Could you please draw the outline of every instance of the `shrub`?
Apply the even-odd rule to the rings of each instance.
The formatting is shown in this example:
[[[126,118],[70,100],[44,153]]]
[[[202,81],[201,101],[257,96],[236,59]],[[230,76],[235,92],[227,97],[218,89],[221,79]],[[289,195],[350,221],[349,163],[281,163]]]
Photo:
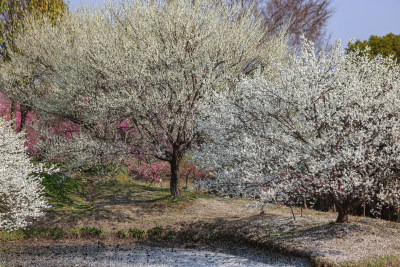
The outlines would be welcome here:
[[[103,233],[103,229],[98,228],[94,227],[83,227],[80,229],[81,231],[82,236],[91,237],[101,237]]]
[[[126,239],[130,237],[130,235],[128,231],[123,230],[119,230],[117,233],[118,238],[122,239]]]
[[[130,228],[129,231],[132,237],[135,238],[141,239],[145,237],[146,233],[146,231],[142,229],[134,227],[132,228]]]
[[[94,237],[101,237],[103,233],[103,229],[92,227],[85,226],[85,227],[78,228],[74,228],[71,232],[72,235],[78,238],[82,238],[87,237],[87,238]]]
[[[49,207],[43,196],[43,188],[41,184],[41,177],[37,175],[47,171],[51,172],[53,170],[44,168],[43,164],[38,164],[34,165],[26,153],[25,141],[24,133],[15,133],[9,122],[6,122],[0,118],[0,228],[8,230],[14,230],[18,228],[27,226],[29,219],[37,218],[44,215],[43,210]]]
[[[147,231],[148,236],[151,237],[161,237],[164,231],[163,227],[161,226],[156,226]]]

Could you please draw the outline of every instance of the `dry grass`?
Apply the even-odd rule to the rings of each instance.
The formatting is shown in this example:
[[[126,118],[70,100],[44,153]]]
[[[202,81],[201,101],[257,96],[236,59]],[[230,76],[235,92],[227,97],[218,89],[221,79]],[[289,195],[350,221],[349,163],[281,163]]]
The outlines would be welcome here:
[[[355,217],[351,216],[349,223],[341,224],[331,223],[336,219],[336,214],[329,212],[325,213],[308,210],[303,213],[303,217],[297,217],[295,222],[291,217],[291,213],[287,207],[277,206],[269,211],[265,216],[255,216],[247,219],[247,225],[241,222],[237,224],[248,235],[253,235],[258,232],[257,237],[261,237],[260,243],[270,243],[284,251],[293,252],[299,255],[306,255],[320,263],[341,264],[348,264],[353,263],[357,266],[386,266],[378,263],[384,261],[380,260],[375,260],[376,264],[370,265],[366,263],[368,259],[389,259],[393,262],[393,258],[397,259],[397,262],[400,266],[400,224],[369,218]]]
[[[56,207],[51,210],[46,217],[35,223],[36,226],[69,229],[78,227],[91,226],[102,229],[101,242],[105,244],[123,244],[141,241],[127,238],[118,238],[118,232],[128,232],[131,227],[147,230],[158,226],[164,229],[156,244],[161,239],[185,245],[195,246],[216,241],[227,241],[254,245],[273,251],[307,257],[318,265],[325,264],[343,266],[400,266],[400,224],[370,218],[350,217],[350,223],[342,224],[333,224],[337,214],[329,212],[320,212],[307,209],[300,218],[300,213],[297,209],[295,222],[288,207],[276,205],[267,209],[265,215],[258,215],[248,209],[243,201],[237,200],[216,198],[184,191],[181,198],[169,198],[169,190],[165,187],[154,187],[135,183],[121,175],[116,179],[100,183],[89,181],[77,188],[81,188],[75,197],[79,196],[78,204],[57,202]],[[67,244],[90,244],[100,239],[71,238],[70,234],[56,242]],[[31,242],[30,238],[19,241],[20,246]],[[152,241],[145,238],[146,243]],[[42,240],[39,245],[47,242]]]

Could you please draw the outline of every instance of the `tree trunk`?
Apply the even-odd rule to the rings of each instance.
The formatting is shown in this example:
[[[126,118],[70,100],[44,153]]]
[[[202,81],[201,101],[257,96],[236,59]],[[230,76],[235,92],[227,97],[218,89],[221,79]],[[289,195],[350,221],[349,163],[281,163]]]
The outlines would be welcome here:
[[[296,220],[296,218],[291,204],[290,206],[290,210],[291,210],[294,221]]]
[[[168,163],[170,163],[171,172],[170,191],[171,195],[175,197],[178,196],[180,196],[180,187],[179,189],[180,183],[180,175],[179,166],[181,161],[181,157],[178,156],[178,152],[174,150],[173,153],[172,160]]]
[[[336,223],[343,223],[348,222],[348,213],[347,213],[343,210],[338,208],[338,216],[336,220]]]
[[[305,209],[309,208],[307,206],[307,201],[306,197],[303,196],[303,208]]]
[[[20,110],[21,116],[20,127],[18,131],[19,132],[25,129],[26,123],[26,118],[29,111],[29,108],[25,106],[21,105],[20,106]]]
[[[363,201],[362,208],[363,206],[363,217],[366,217],[366,201]]]
[[[338,216],[336,222],[337,223],[344,223],[349,221],[348,216],[351,211],[352,205],[353,203],[350,201],[348,200],[344,203],[336,203],[336,208],[338,212]]]
[[[17,127],[16,119],[17,105],[16,101],[12,99],[11,101],[10,112],[10,118],[12,122],[11,124],[15,131],[16,131]]]

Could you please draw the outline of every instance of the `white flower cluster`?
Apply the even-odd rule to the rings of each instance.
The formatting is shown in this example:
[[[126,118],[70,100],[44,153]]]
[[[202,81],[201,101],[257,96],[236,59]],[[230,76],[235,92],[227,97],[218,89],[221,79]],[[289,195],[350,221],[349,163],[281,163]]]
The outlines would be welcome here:
[[[111,1],[105,6],[94,11],[66,14],[57,28],[49,23],[31,21],[24,35],[16,41],[19,48],[26,53],[12,55],[12,62],[0,66],[0,82],[7,94],[19,100],[50,121],[59,116],[74,123],[83,131],[110,143],[121,136],[115,134],[115,128],[111,131],[104,131],[112,122],[116,125],[124,121],[130,121],[125,141],[140,148],[143,153],[171,162],[175,153],[180,159],[198,137],[193,118],[197,105],[207,91],[223,90],[229,77],[237,77],[242,70],[251,71],[256,63],[268,70],[273,69],[273,59],[284,57],[287,41],[283,33],[260,44],[264,34],[262,22],[254,17],[249,10],[242,13],[238,8],[211,0],[201,1],[175,0],[177,1],[139,1],[122,1],[117,5]],[[62,145],[58,152],[67,146]]]
[[[179,195],[179,165],[184,155],[199,139],[194,118],[197,112],[197,107],[207,93],[224,90],[227,85],[242,73],[253,73],[259,64],[266,71],[276,73],[274,61],[285,60],[288,39],[283,32],[264,41],[265,31],[262,21],[253,14],[250,8],[242,12],[237,5],[211,0],[193,1],[187,0],[161,1],[141,0],[133,1],[123,0],[117,4],[112,1],[97,10],[65,14],[57,26],[41,21],[29,21],[23,35],[15,43],[24,53],[11,53],[12,60],[0,66],[0,84],[7,95],[30,107],[44,120],[50,121],[61,118],[74,123],[84,135],[44,151],[57,160],[59,154],[74,159],[70,152],[81,155],[78,161],[97,160],[101,151],[110,154],[102,158],[108,160],[120,150],[122,141],[141,154],[169,162],[171,171],[171,191],[173,195]],[[128,125],[122,133],[116,134],[116,127],[125,121]],[[111,148],[111,143],[115,143],[116,147]]]
[[[206,139],[195,154],[196,159],[203,165],[215,171],[216,179],[205,184],[217,188],[230,188],[231,192],[237,195],[256,195],[265,201],[286,201],[295,195],[327,198],[346,214],[354,206],[364,202],[372,201],[392,205],[399,205],[400,195],[400,69],[391,58],[378,57],[371,59],[365,54],[350,53],[346,55],[340,48],[340,42],[336,43],[330,52],[323,51],[316,55],[312,42],[304,41],[302,51],[291,56],[289,63],[276,62],[279,73],[279,79],[267,79],[269,73],[259,72],[253,77],[242,77],[235,90],[220,93],[202,105],[203,116],[200,120],[200,131],[206,135]]]
[[[15,133],[9,123],[0,118],[0,229],[13,230],[18,228],[27,226],[29,220],[43,215],[43,209],[48,207],[47,203],[42,195],[43,191],[43,187],[40,183],[40,178],[37,174],[47,171],[42,164],[34,165],[31,163],[26,151],[24,133]]]

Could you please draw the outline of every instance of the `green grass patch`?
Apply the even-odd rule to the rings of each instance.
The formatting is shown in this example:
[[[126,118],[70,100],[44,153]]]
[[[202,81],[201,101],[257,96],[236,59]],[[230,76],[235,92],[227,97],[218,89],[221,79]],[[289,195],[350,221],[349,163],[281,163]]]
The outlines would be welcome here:
[[[73,178],[57,174],[44,174],[42,182],[45,188],[45,195],[51,207],[48,211],[52,211],[56,214],[61,214],[76,215],[81,216],[89,214],[93,212],[93,204],[90,200],[90,196],[87,190],[88,188],[85,182],[82,178]]]
[[[23,230],[25,239],[26,238],[41,238],[54,240],[62,238],[66,236],[66,231],[60,228],[56,227],[45,228],[35,227],[29,227]]]
[[[130,233],[128,231],[124,230],[119,230],[117,233],[118,238],[122,239],[126,239],[130,238]]]
[[[146,236],[146,231],[142,229],[135,227],[133,227],[129,229],[129,234],[130,232],[131,237],[135,238],[142,239]]]
[[[42,183],[45,187],[46,191],[46,196],[49,197],[52,202],[73,203],[75,202],[77,194],[80,194],[80,189],[82,182],[80,179],[73,179],[73,178],[56,174],[44,174],[43,177]]]
[[[148,236],[151,237],[161,237],[164,231],[164,228],[161,226],[156,226],[152,228],[147,231]]]
[[[60,215],[84,216],[94,214],[102,205],[95,205],[104,202],[115,204],[133,204],[137,205],[146,204],[155,204],[155,209],[159,206],[163,206],[172,208],[177,207],[181,208],[191,203],[199,197],[206,198],[210,196],[198,194],[187,190],[182,190],[181,197],[171,197],[169,187],[158,187],[147,184],[143,184],[135,183],[128,174],[125,168],[111,165],[97,166],[84,172],[78,173],[72,177],[56,174],[44,174],[42,183],[45,187],[45,193],[49,202],[52,207],[48,210]],[[104,173],[113,174],[105,178]]]
[[[0,231],[0,241],[6,242],[8,241],[12,241],[21,240],[25,238],[25,235],[23,230],[21,229],[19,230],[10,232],[4,231]]]
[[[85,227],[75,228],[72,229],[69,234],[73,237],[76,238],[98,238],[102,237],[104,231],[102,229],[94,227],[90,227],[86,226]]]
[[[28,228],[16,230],[17,231],[8,232],[4,231],[0,231],[0,240],[4,242],[9,241],[13,241],[33,238],[37,238],[53,240],[59,239],[64,237],[68,234],[67,233],[66,231],[60,228],[56,227],[45,228],[37,227],[28,227]]]
[[[138,239],[142,239],[146,237],[146,231],[140,228],[134,227],[133,227],[128,230],[129,231],[123,230],[121,230],[117,232],[117,234],[118,238],[123,239],[133,238]],[[155,235],[161,236],[162,235],[158,233],[162,233],[162,229],[156,228],[158,229],[153,230]]]

